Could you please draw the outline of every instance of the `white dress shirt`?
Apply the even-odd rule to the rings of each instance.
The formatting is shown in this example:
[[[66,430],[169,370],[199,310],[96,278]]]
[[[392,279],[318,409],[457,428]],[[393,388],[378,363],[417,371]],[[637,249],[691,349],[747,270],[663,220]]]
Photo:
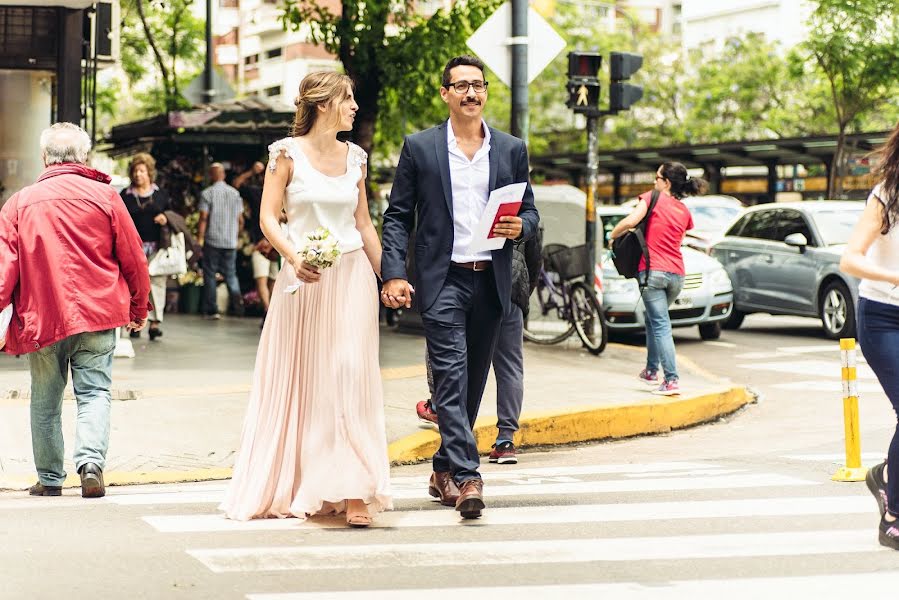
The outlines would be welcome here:
[[[473,232],[487,205],[489,194],[489,155],[491,134],[486,123],[482,119],[482,125],[485,136],[482,145],[471,161],[458,146],[451,122],[447,122],[447,137],[452,194],[454,238],[451,261],[458,262],[488,261],[492,259],[490,251],[484,251],[472,254],[467,251],[473,239]]]

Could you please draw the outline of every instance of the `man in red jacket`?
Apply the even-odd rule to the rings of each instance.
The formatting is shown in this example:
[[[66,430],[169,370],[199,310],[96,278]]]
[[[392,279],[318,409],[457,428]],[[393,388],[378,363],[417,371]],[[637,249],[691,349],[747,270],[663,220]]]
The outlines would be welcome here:
[[[36,182],[13,195],[0,211],[0,310],[12,302],[13,316],[6,337],[0,341],[0,348],[11,354],[28,354],[31,374],[31,425],[34,459],[39,480],[28,492],[37,496],[59,496],[66,474],[63,468],[64,450],[61,419],[63,393],[70,368],[77,402],[76,446],[73,459],[80,475],[83,497],[102,497],[105,493],[103,476],[110,429],[111,373],[116,328],[125,325],[133,331],[144,328],[148,311],[149,277],[140,239],[121,198],[109,184],[110,177],[86,166],[91,145],[87,132],[71,123],[58,123],[42,132],[40,142],[45,169]]]

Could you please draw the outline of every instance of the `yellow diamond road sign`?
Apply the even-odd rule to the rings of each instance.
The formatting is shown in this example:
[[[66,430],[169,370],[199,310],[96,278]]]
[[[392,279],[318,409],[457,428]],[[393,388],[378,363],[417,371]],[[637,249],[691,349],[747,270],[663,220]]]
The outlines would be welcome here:
[[[511,58],[510,45],[516,41],[512,36],[511,27],[511,2],[506,2],[497,9],[467,41],[468,46],[507,86],[511,86]],[[532,8],[529,8],[527,45],[528,49],[528,67],[527,82],[531,82],[566,46],[565,40],[553,29],[551,25]]]

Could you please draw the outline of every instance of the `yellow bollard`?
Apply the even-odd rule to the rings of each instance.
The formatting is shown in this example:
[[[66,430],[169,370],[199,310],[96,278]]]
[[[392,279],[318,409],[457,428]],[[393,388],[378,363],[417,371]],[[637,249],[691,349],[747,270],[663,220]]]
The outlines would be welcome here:
[[[838,469],[836,473],[832,476],[832,480],[845,482],[854,481],[864,481],[867,470],[861,463],[861,457],[859,425],[858,398],[856,376],[856,341],[852,338],[842,338],[840,342],[842,371],[846,464]]]

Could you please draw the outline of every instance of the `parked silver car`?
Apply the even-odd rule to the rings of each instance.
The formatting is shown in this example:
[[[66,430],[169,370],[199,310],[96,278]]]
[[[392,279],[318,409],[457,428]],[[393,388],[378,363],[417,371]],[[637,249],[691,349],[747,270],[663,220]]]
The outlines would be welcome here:
[[[686,272],[685,283],[682,291],[669,310],[672,327],[698,326],[701,339],[717,339],[720,335],[723,322],[730,316],[733,298],[731,281],[720,263],[703,253],[684,246],[682,250]],[[604,287],[603,306],[607,324],[610,330],[627,331],[642,330],[645,326],[644,311],[637,281],[621,277],[609,258],[602,262]],[[616,224],[631,211],[621,206],[597,207],[597,214],[602,224],[604,245],[608,246],[609,235]]]
[[[750,208],[731,226],[722,240],[713,246],[711,255],[724,265],[734,286],[734,309],[724,328],[738,328],[746,314],[756,312],[818,317],[822,320],[825,333],[831,339],[855,336],[856,330],[857,279],[839,272],[839,262],[846,243],[864,208],[864,203],[848,201],[808,201],[802,202],[767,204]]]

